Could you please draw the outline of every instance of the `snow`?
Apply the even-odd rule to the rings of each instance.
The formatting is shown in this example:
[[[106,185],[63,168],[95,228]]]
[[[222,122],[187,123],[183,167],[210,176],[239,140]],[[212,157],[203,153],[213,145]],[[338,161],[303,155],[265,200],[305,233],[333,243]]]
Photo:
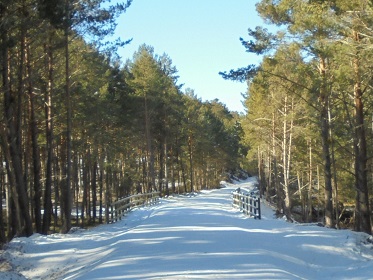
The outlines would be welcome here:
[[[226,184],[225,188],[183,196],[173,196],[160,200],[160,204],[133,210],[122,220],[114,224],[99,226],[90,230],[75,229],[67,235],[57,234],[46,236],[35,234],[29,238],[15,238],[0,256],[0,279],[142,279],[373,279],[373,245],[368,235],[347,230],[339,230],[329,229],[310,224],[294,224],[274,217],[273,211],[268,205],[262,204],[262,220],[247,217],[232,207],[231,192],[238,187],[252,189],[254,185],[253,179],[248,181],[234,184]]]

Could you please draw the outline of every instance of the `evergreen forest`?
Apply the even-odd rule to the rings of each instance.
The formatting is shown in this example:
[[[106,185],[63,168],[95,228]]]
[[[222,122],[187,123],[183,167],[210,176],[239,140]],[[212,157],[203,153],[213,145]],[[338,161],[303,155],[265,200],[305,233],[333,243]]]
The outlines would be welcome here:
[[[289,222],[316,222],[331,228],[348,228],[372,234],[371,216],[373,201],[373,97],[373,0],[258,0],[257,10],[269,29],[260,26],[248,30],[247,38],[240,38],[244,50],[262,57],[260,65],[245,65],[241,68],[219,73],[223,78],[248,83],[245,99],[246,114],[232,112],[218,100],[203,101],[190,89],[180,84],[177,68],[167,54],[156,54],[152,46],[144,44],[124,63],[116,54],[117,48],[126,46],[130,41],[105,39],[115,30],[115,20],[131,6],[131,0],[116,5],[104,0],[1,0],[0,5],[0,70],[1,74],[0,139],[0,245],[17,236],[29,236],[34,233],[49,234],[55,232],[67,233],[73,226],[86,227],[105,222],[105,210],[116,200],[133,194],[159,191],[161,196],[219,187],[221,180],[228,180],[242,170],[257,176],[260,195],[275,207],[278,215],[285,216]]]
[[[363,0],[307,0],[261,0],[256,4],[257,11],[269,28],[261,26],[248,30],[248,37],[240,39],[245,51],[263,56],[260,65],[245,65],[241,68],[220,73],[224,78],[240,81],[248,81],[248,90],[245,102],[247,113],[242,123],[244,134],[244,142],[249,148],[248,160],[258,171],[261,193],[276,206],[278,213],[285,216],[289,221],[318,222],[328,227],[349,228],[371,234],[372,230],[371,226],[373,179],[373,83],[372,52],[373,40],[373,1]]]
[[[179,84],[177,70],[168,54],[157,55],[152,47],[144,44],[123,64],[115,53],[117,49],[130,42],[119,40],[108,42],[106,38],[114,32],[116,18],[130,7],[131,1],[122,4],[110,5],[110,1],[98,0],[91,1],[49,0],[5,0],[0,3],[1,120],[0,125],[0,188],[1,192],[0,243],[4,243],[16,236],[29,236],[35,233],[47,234],[55,232],[67,233],[73,226],[86,227],[105,222],[105,208],[118,199],[133,194],[157,191],[163,196],[173,193],[193,192],[205,188],[218,187],[221,180],[227,179],[229,174],[239,169],[244,149],[239,141],[243,133],[237,113],[232,113],[218,100],[203,102],[195,95],[194,91]]]

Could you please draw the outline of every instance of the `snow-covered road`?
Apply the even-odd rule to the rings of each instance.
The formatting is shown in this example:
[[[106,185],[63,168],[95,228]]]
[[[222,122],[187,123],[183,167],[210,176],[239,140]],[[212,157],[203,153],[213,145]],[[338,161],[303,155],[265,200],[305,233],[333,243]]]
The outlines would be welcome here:
[[[34,235],[29,238],[17,238],[10,243],[2,258],[10,262],[22,277],[10,273],[0,272],[0,279],[22,279],[23,275],[28,279],[211,279],[373,279],[373,247],[371,243],[363,243],[369,237],[365,234],[328,229],[312,225],[291,224],[273,217],[273,212],[268,206],[262,205],[262,221],[246,217],[231,206],[231,191],[239,186],[235,184],[219,190],[205,191],[195,196],[177,196],[161,200],[160,204],[147,208],[136,209],[123,220],[115,224],[101,226],[88,230],[80,230],[66,235],[56,234],[48,236]],[[253,180],[239,185],[241,187],[252,187]]]

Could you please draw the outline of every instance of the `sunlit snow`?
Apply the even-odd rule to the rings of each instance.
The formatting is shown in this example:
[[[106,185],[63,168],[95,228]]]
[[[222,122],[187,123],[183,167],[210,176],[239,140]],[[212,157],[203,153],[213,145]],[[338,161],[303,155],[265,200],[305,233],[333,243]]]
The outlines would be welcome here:
[[[253,179],[242,183],[230,184],[219,190],[203,191],[197,195],[185,196],[173,196],[160,200],[159,204],[134,210],[122,220],[114,224],[104,225],[88,230],[77,230],[67,235],[57,234],[46,236],[35,234],[29,238],[15,238],[1,255],[0,260],[13,266],[13,272],[0,272],[0,279],[190,279],[373,279],[373,244],[368,241],[370,236],[346,230],[336,230],[324,228],[315,225],[293,224],[274,217],[273,210],[268,206],[262,203],[262,221],[245,216],[232,206],[231,192],[238,187],[251,188],[254,183]]]

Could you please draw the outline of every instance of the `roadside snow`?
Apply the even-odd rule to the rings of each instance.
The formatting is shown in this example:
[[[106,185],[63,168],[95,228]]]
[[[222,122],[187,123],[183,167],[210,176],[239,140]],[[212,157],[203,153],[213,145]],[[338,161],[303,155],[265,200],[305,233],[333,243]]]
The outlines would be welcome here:
[[[369,235],[343,230],[333,230],[312,225],[292,224],[275,218],[270,207],[262,205],[262,220],[256,220],[245,216],[232,207],[231,192],[238,187],[253,188],[253,180],[242,183],[229,184],[223,189],[202,192],[198,195],[182,196],[174,196],[161,200],[160,204],[146,208],[136,209],[120,222],[109,225],[104,225],[88,230],[76,230],[67,235],[55,234],[48,236],[35,234],[29,238],[15,238],[0,257],[1,262],[9,265],[0,270],[0,279],[177,279],[373,279],[373,244],[368,241]]]

